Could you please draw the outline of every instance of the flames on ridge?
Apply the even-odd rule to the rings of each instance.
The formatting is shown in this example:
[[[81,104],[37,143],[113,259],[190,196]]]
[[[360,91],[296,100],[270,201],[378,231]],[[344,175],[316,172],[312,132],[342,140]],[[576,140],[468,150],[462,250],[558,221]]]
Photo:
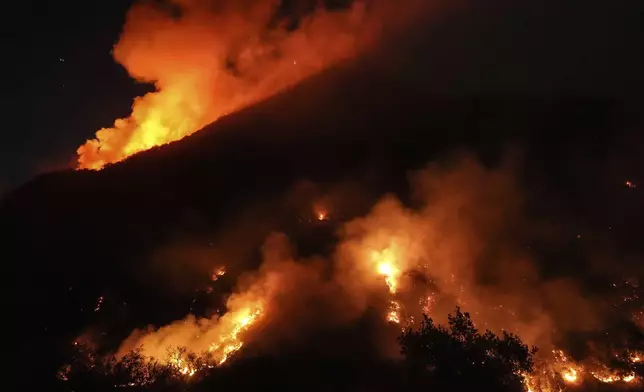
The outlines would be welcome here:
[[[136,153],[182,139],[221,117],[273,95],[326,68],[355,54],[372,26],[366,17],[364,1],[356,1],[350,9],[336,10],[320,9],[300,19],[297,29],[292,30],[280,18],[278,2],[271,0],[228,1],[170,0],[163,6],[150,2],[138,2],[130,9],[120,38],[113,49],[114,60],[126,68],[130,75],[139,82],[154,83],[155,91],[134,99],[130,116],[117,119],[112,127],[97,131],[95,137],[78,148],[78,169],[100,169],[108,164],[121,161]]]

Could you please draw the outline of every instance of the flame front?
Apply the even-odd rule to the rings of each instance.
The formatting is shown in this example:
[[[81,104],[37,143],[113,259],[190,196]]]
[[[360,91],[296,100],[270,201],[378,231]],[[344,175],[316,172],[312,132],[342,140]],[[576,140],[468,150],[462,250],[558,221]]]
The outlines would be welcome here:
[[[191,316],[156,330],[141,334],[136,332],[121,345],[120,352],[124,354],[134,348],[141,347],[143,355],[150,359],[172,365],[182,374],[189,377],[201,369],[184,358],[183,353],[205,354],[203,366],[209,363],[220,365],[224,363],[244,345],[244,334],[252,328],[263,316],[265,309],[263,301],[259,299],[254,299],[248,294],[242,294],[229,301],[229,311],[219,318],[198,320]]]
[[[212,343],[208,349],[208,352],[212,354],[216,362],[220,365],[226,361],[229,357],[240,349],[244,344],[239,335],[250,328],[261,315],[261,309],[257,308],[253,309],[248,308],[243,309],[233,316],[232,329],[229,333],[221,336],[217,342]]]
[[[588,370],[586,366],[572,360],[560,349],[554,349],[552,358],[540,358],[535,366],[535,371],[531,374],[522,374],[522,375],[527,392],[553,392],[562,390],[557,385],[556,379],[559,377],[564,384],[572,386],[577,386],[583,383],[585,377],[591,377],[602,383],[609,384],[620,382],[627,384],[631,384],[637,381],[637,376],[633,373],[625,375],[620,375],[612,371],[600,364],[595,364],[592,371]],[[635,354],[630,357],[630,364],[636,363],[639,356]]]
[[[121,37],[113,49],[114,58],[139,82],[154,83],[156,91],[135,99],[129,117],[117,119],[111,128],[104,128],[95,133],[95,137],[78,148],[78,169],[100,169],[108,164],[121,161],[136,153],[182,139],[221,117],[273,95],[343,59],[351,57],[355,54],[357,37],[363,29],[364,8],[359,0],[352,9],[341,12],[331,12],[320,9],[302,20],[299,29],[294,32],[287,31],[282,27],[269,29],[277,5],[271,1],[256,1],[239,6],[233,1],[224,2],[226,6],[209,7],[209,2],[190,0],[185,1],[170,0],[171,5],[181,10],[180,17],[167,12],[170,7],[161,7],[152,2],[136,4],[130,9]]]

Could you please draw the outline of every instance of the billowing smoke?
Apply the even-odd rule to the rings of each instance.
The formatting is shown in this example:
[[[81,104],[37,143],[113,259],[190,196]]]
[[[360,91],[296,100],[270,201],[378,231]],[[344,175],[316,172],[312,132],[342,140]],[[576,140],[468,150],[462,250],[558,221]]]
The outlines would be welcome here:
[[[389,2],[359,0],[346,2],[349,6],[328,8],[319,2],[317,7],[304,7],[308,12],[293,11],[277,0],[167,0],[162,2],[144,1],[135,4],[130,10],[121,37],[112,50],[115,60],[126,68],[132,77],[141,82],[154,83],[156,91],[135,99],[130,117],[116,120],[113,127],[99,130],[94,139],[88,141],[78,149],[78,168],[100,169],[107,164],[120,161],[135,153],[178,140],[195,132],[220,117],[268,97],[341,61],[352,58],[375,42],[380,33],[387,26],[387,34],[423,2],[408,0],[394,6]]]
[[[328,327],[349,322],[359,316],[362,310],[338,299],[343,297],[340,286],[333,281],[324,278],[328,263],[320,258],[296,261],[292,246],[284,234],[274,233],[269,236],[262,248],[262,263],[259,270],[242,275],[239,279],[235,290],[226,302],[226,312],[222,315],[199,319],[192,315],[158,329],[151,328],[145,331],[135,331],[121,346],[120,353],[124,354],[141,346],[144,355],[166,360],[174,348],[185,348],[192,353],[208,353],[218,362],[222,363],[233,353],[242,347],[247,333],[259,340],[265,335],[272,336],[272,340],[292,343],[302,336],[308,325],[313,326],[321,315],[326,320],[323,324]],[[260,324],[264,332],[259,335],[250,329]],[[312,308],[311,304],[318,305]]]
[[[468,156],[444,166],[433,165],[411,176],[413,192],[420,207],[411,210],[394,197],[386,197],[377,204],[369,215],[349,223],[344,228],[345,242],[339,246],[341,266],[349,272],[340,274],[352,282],[366,275],[361,269],[373,271],[374,258],[368,255],[381,252],[375,262],[387,261],[394,266],[398,279],[394,297],[399,297],[402,312],[417,319],[425,312],[442,322],[456,303],[472,312],[480,327],[498,331],[504,329],[519,333],[529,344],[547,344],[551,342],[553,330],[558,327],[568,329],[597,327],[590,302],[583,299],[576,285],[568,280],[543,280],[525,244],[531,223],[523,215],[523,204],[511,163],[490,171]],[[576,320],[567,324],[563,324],[566,320]],[[356,259],[367,263],[355,263]]]
[[[382,197],[366,215],[343,224],[337,234],[338,241],[331,255],[308,258],[297,257],[297,245],[284,234],[271,234],[262,245],[262,264],[258,270],[242,276],[227,303],[225,313],[200,320],[192,316],[156,330],[136,331],[121,347],[121,353],[142,345],[144,354],[162,358],[170,346],[184,346],[195,352],[211,351],[219,362],[248,342],[264,348],[304,339],[320,328],[336,328],[353,325],[357,320],[374,311],[381,315],[380,328],[387,331],[375,345],[382,345],[382,353],[395,354],[395,337],[402,328],[417,325],[424,312],[441,323],[457,304],[469,311],[480,329],[508,330],[519,334],[527,343],[548,348],[562,332],[581,331],[599,327],[591,298],[586,300],[573,280],[543,278],[529,250],[523,245],[532,224],[523,216],[524,204],[511,161],[489,170],[471,157],[460,157],[445,165],[433,165],[410,175],[415,207],[407,207],[394,195]],[[330,203],[326,206],[332,214],[334,206]]]

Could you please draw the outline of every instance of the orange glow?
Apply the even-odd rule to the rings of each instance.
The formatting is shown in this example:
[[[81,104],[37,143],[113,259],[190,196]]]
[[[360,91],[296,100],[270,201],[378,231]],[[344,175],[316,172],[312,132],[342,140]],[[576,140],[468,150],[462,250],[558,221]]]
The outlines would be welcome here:
[[[121,355],[136,347],[141,347],[145,356],[174,366],[183,374],[190,376],[199,371],[186,362],[172,348],[183,348],[192,353],[198,353],[207,352],[211,361],[218,365],[223,364],[244,345],[243,336],[262,316],[264,307],[262,300],[249,293],[231,297],[228,304],[230,310],[220,318],[210,319],[196,319],[192,316],[168,325],[154,331],[135,331],[121,346],[119,350]]]
[[[627,383],[630,383],[635,380],[635,376],[633,373],[622,378],[622,382],[623,381]]]
[[[307,299],[309,295],[333,309],[334,325],[356,321],[367,309],[378,308],[382,323],[392,323],[387,331],[409,326],[424,313],[444,326],[444,318],[456,303],[471,313],[478,329],[515,331],[528,344],[537,344],[537,339],[546,336],[536,357],[534,373],[521,375],[527,390],[535,392],[560,392],[562,383],[577,386],[593,378],[604,383],[637,383],[641,381],[633,374],[617,374],[601,363],[578,361],[561,349],[552,347],[552,337],[548,334],[555,326],[539,296],[545,294],[564,303],[560,309],[572,312],[586,304],[581,297],[570,299],[580,294],[568,286],[539,281],[531,265],[523,263],[522,253],[499,262],[496,272],[514,291],[508,294],[479,285],[473,272],[479,267],[479,260],[486,252],[487,241],[499,232],[497,214],[505,215],[492,202],[506,205],[494,191],[490,197],[491,182],[500,180],[491,174],[476,168],[467,167],[438,177],[440,187],[432,192],[432,203],[425,212],[411,211],[395,200],[388,198],[376,204],[368,215],[345,224],[339,232],[340,241],[330,259],[294,260],[290,243],[267,241],[262,248],[263,260],[256,279],[241,279],[226,305],[227,311],[220,317],[197,320],[193,315],[156,330],[135,334],[123,346],[124,350],[141,346],[144,354],[164,361],[167,347],[185,347],[191,352],[208,352],[212,357],[212,367],[222,364],[252,342],[264,349],[276,342],[267,342],[283,329],[290,335],[297,335],[298,317],[306,321],[317,315],[309,309]],[[187,377],[200,371],[195,366],[178,358],[168,360]],[[327,210],[306,204],[310,219]],[[225,268],[217,268],[210,273],[213,281],[226,274]],[[630,351],[628,357],[633,364],[641,361],[641,352]],[[528,324],[520,321],[520,310],[531,317]],[[327,273],[329,263],[334,267],[331,275]],[[516,276],[528,276],[526,280],[517,280]],[[481,213],[487,208],[491,214]],[[474,214],[470,223],[468,214]]]
[[[190,377],[194,375],[197,370],[188,364],[183,360],[178,352],[173,352],[170,356],[168,360],[168,364],[176,368],[183,375]]]
[[[550,359],[541,359],[535,369],[534,374],[524,374],[523,377],[527,389],[535,391],[538,390],[547,392],[556,391],[551,380],[554,374],[559,374],[564,382],[571,385],[577,385],[583,382],[583,373],[589,374],[598,381],[603,383],[610,384],[618,382],[623,382],[629,384],[637,382],[637,376],[633,373],[622,376],[598,364],[594,365],[595,370],[591,371],[585,370],[583,365],[573,361],[568,358],[563,351],[559,349],[553,350],[554,358]],[[630,361],[635,363],[632,356]]]
[[[232,330],[226,334],[221,336],[217,342],[212,343],[208,349],[209,352],[213,354],[218,364],[223,364],[229,357],[240,349],[243,345],[239,335],[244,331],[251,327],[261,315],[261,309],[250,309],[246,308],[235,314],[232,323]]]
[[[219,267],[215,269],[212,274],[211,279],[213,282],[216,281],[225,275],[226,271],[225,267]]]
[[[624,376],[620,376],[616,374],[612,374],[606,371],[602,372],[594,372],[590,374],[599,381],[605,383],[612,383],[622,381],[626,383],[631,383],[636,379],[635,374],[631,374]]]
[[[382,276],[383,276],[391,294],[395,294],[398,287],[398,280],[402,272],[396,267],[394,258],[393,257],[393,251],[389,248],[379,252],[372,252],[372,259],[375,264],[377,273]]]
[[[208,7],[207,1],[170,1],[181,8],[181,17],[177,18],[153,2],[137,3],[129,10],[123,31],[113,50],[114,60],[124,66],[132,77],[141,82],[154,83],[155,91],[133,100],[131,115],[115,120],[111,127],[100,129],[93,138],[77,148],[78,169],[102,169],[105,165],[121,161],[139,152],[180,140],[224,116],[267,98],[340,61],[355,56],[358,39],[369,30],[364,7],[360,4],[345,12],[331,12],[320,10],[303,20],[299,29],[289,33],[281,27],[270,30],[266,27],[274,14],[275,1],[257,1],[238,6],[235,1],[229,1],[226,7]]]
[[[578,371],[572,368],[569,368],[564,370],[561,374],[562,378],[568,383],[577,383],[579,380]]]
[[[389,311],[386,318],[388,322],[392,322],[398,324],[400,323],[400,305],[397,301],[391,300],[390,303]]]
[[[328,219],[329,212],[328,207],[325,203],[320,202],[316,202],[313,206],[313,213],[315,217],[318,221],[323,221]]]

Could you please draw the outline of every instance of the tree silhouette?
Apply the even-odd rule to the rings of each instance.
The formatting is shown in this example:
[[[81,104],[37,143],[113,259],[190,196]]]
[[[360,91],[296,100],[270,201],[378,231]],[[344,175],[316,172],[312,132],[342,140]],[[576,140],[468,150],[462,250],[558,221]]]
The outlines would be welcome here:
[[[533,372],[533,355],[538,350],[534,346],[531,350],[515,335],[504,331],[501,338],[487,329],[483,334],[476,328],[468,313],[462,312],[458,306],[455,313],[448,316],[448,327],[436,324],[427,315],[418,330],[407,329],[399,338],[407,375],[406,380],[409,389],[431,388],[440,391],[490,390],[512,392],[525,390],[522,374]]]

